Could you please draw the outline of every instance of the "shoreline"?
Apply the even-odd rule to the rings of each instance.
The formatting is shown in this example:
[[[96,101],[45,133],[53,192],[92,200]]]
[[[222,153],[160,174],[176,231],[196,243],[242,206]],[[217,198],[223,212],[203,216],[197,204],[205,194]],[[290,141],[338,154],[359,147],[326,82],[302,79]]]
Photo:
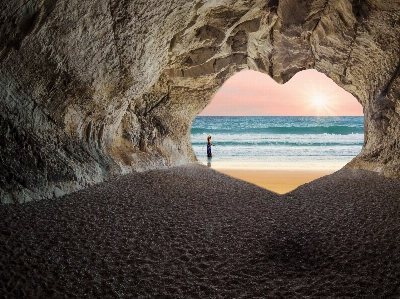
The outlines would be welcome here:
[[[313,181],[324,176],[332,174],[338,170],[331,170],[309,169],[304,170],[294,169],[250,169],[228,168],[213,168],[214,170],[240,180],[253,184],[270,191],[280,194],[284,194],[294,190],[300,186]]]
[[[284,159],[265,157],[265,159],[255,159],[251,158],[241,159],[225,159],[219,156],[207,159],[202,157],[198,159],[198,163],[213,169],[237,170],[266,171],[319,171],[332,173],[341,169],[347,165],[354,157],[340,157],[340,159],[333,157],[315,157],[304,159],[304,157],[292,157]]]

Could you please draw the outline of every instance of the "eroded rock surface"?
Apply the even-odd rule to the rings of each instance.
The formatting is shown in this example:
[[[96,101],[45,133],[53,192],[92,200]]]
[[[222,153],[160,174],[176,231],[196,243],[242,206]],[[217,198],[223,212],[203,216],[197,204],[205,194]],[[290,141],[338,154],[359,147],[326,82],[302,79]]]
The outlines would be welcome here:
[[[386,176],[400,177],[400,1],[366,0],[316,0],[312,1],[288,0],[141,1],[15,0],[2,0],[0,6],[0,194],[2,203],[55,197],[123,173],[182,164],[196,160],[190,144],[190,125],[195,116],[207,105],[218,88],[235,72],[248,68],[270,74],[278,83],[285,83],[298,71],[313,68],[324,73],[357,98],[364,107],[365,119],[365,143],[362,151],[348,166],[376,171]]]

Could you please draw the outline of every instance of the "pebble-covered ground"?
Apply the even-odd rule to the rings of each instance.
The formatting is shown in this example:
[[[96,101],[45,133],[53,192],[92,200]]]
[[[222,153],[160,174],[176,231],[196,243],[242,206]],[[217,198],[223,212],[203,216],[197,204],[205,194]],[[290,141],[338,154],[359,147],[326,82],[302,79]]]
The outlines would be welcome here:
[[[400,180],[386,179],[370,172],[343,169],[334,174],[317,180],[282,196],[224,175],[199,164],[127,175],[56,200],[6,205],[0,206],[0,298],[400,298]]]

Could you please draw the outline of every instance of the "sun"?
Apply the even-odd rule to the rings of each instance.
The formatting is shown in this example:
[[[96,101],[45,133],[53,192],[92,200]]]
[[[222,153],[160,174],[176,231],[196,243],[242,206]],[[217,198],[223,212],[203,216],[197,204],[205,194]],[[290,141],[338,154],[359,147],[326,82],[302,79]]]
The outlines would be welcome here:
[[[317,108],[322,109],[326,108],[327,104],[327,99],[322,95],[317,95],[312,98],[313,105]]]
[[[330,100],[329,101],[329,97],[321,93],[317,94],[314,94],[310,99],[311,105],[316,111],[316,115],[320,116],[323,115],[334,115],[333,111],[332,110],[332,104]]]

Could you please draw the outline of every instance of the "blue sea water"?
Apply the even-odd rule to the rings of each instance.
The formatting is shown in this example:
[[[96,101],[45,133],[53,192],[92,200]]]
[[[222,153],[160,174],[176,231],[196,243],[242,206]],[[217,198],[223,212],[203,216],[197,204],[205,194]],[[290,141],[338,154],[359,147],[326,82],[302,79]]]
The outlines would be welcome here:
[[[199,161],[210,166],[211,162],[217,168],[272,168],[277,169],[282,168],[301,169],[305,168],[337,170],[341,168],[359,153],[362,147],[364,139],[364,117],[251,117],[247,116],[239,117],[230,117],[197,116],[192,125],[191,132],[192,146]],[[216,145],[212,148],[213,156],[211,160],[206,157],[207,135],[212,135],[212,142]]]

